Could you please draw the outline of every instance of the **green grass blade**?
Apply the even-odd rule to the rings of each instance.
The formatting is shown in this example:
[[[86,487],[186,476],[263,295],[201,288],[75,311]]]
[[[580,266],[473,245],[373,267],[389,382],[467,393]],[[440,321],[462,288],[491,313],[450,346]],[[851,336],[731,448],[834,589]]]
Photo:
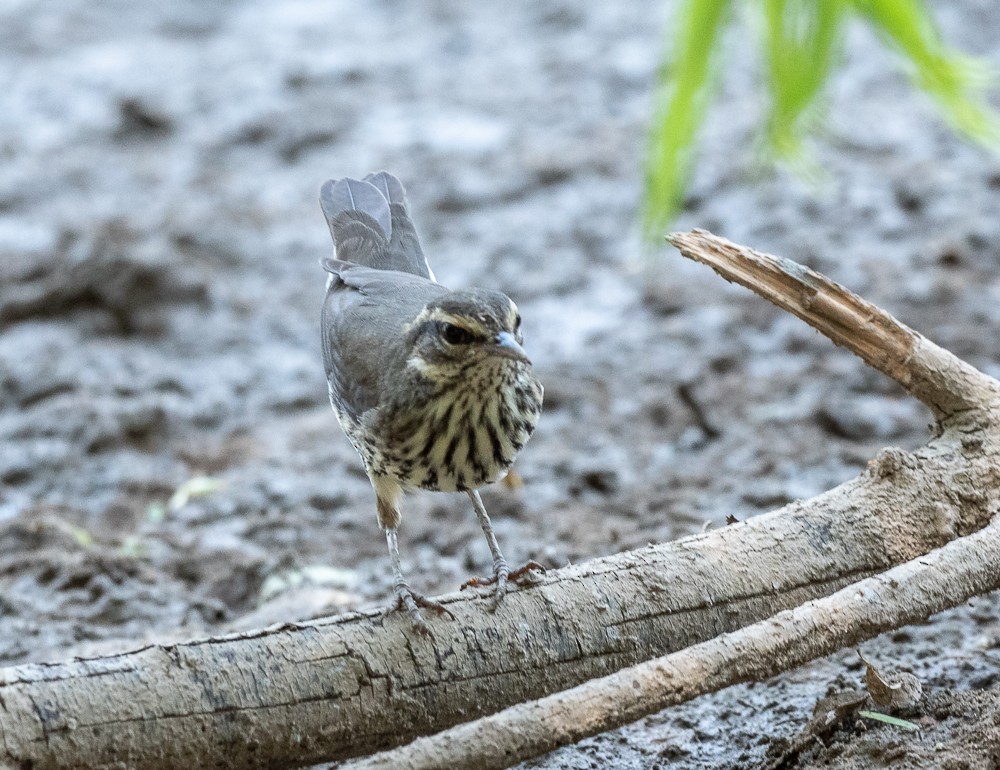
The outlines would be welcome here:
[[[695,136],[703,120],[713,82],[713,53],[718,47],[716,42],[732,0],[687,0],[677,15],[676,26],[677,34],[671,65],[661,69],[657,86],[656,105],[646,164],[646,185],[643,218],[644,233],[651,241],[658,240],[666,224],[679,207],[688,175]]]
[[[987,145],[1000,146],[1000,118],[983,99],[983,91],[994,84],[993,70],[984,62],[960,54],[945,45],[924,0],[757,0],[753,5],[764,21],[764,54],[771,107],[765,134],[769,148],[779,158],[805,165],[801,142],[822,115],[818,102],[840,49],[846,12],[852,9],[868,20],[886,43],[897,51],[911,70],[912,79],[937,102],[945,119],[962,135]],[[661,69],[655,96],[655,112],[649,139],[643,215],[644,234],[650,242],[656,243],[667,222],[679,210],[688,178],[697,133],[702,124],[715,80],[716,63],[721,47],[720,34],[733,0],[682,0],[675,22],[675,43],[669,66]]]
[[[881,722],[910,731],[919,731],[920,726],[912,722],[877,712],[861,710],[856,713],[861,717]]]
[[[989,66],[980,61],[947,49],[923,0],[853,0],[854,6],[873,23],[884,38],[901,53],[913,69],[913,77],[917,84],[938,102],[945,118],[956,130],[970,138],[985,144],[1000,144],[1000,119],[978,96],[989,85],[992,78]]]
[[[840,39],[845,7],[845,0],[762,0],[765,25],[764,51],[767,67],[768,85],[772,103],[767,132],[768,143],[778,156],[788,160],[800,158],[802,138],[809,130],[818,112],[813,108],[830,74]]]

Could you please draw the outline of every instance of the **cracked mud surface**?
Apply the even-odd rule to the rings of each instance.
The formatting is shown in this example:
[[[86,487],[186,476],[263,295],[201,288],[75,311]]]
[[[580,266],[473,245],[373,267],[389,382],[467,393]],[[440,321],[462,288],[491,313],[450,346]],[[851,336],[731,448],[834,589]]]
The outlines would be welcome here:
[[[324,178],[389,168],[406,183],[426,251],[440,280],[453,287],[480,285],[507,291],[521,306],[527,346],[546,388],[545,414],[517,466],[524,487],[489,489],[483,496],[510,563],[535,559],[556,567],[754,515],[851,479],[882,446],[916,447],[926,441],[929,414],[892,384],[800,323],[667,250],[646,262],[633,228],[652,84],[670,4],[429,4],[188,0],[157,9],[146,3],[8,2],[0,29],[0,156],[0,664],[38,661],[381,604],[392,590],[369,483],[326,402],[317,325],[324,278],[317,261],[330,245],[315,196]],[[831,93],[827,136],[814,153],[827,175],[815,188],[755,166],[753,128],[763,109],[745,26],[730,31],[729,68],[702,142],[690,195],[675,228],[701,227],[820,269],[993,376],[1000,374],[1000,160],[953,138],[868,34],[855,29]],[[916,672],[935,705],[919,739],[882,728],[837,733],[827,750],[797,757],[804,767],[991,767],[974,750],[997,744],[1000,600],[994,595],[866,644],[867,655]],[[769,745],[797,734],[828,689],[855,687],[862,677],[853,652],[847,651],[760,685],[736,687],[526,764],[536,768],[754,768],[766,766]],[[465,497],[425,493],[407,497],[400,539],[404,566],[414,587],[429,594],[452,590],[491,561]],[[1000,20],[986,1],[968,0],[935,9],[949,41],[1000,65]],[[225,484],[180,506],[167,503],[188,479],[205,474]],[[960,727],[979,718],[979,744],[962,743]],[[923,756],[939,740],[952,754]]]

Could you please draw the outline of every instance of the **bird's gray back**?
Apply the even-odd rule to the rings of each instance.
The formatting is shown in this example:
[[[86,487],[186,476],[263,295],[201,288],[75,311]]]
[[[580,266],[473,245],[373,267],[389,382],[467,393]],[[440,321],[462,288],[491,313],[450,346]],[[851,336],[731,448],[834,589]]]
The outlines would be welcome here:
[[[401,380],[401,370],[406,364],[406,325],[414,319],[428,302],[446,293],[447,289],[433,281],[408,273],[368,268],[335,260],[324,260],[324,266],[332,275],[322,312],[321,325],[323,353],[331,400],[342,421],[346,418],[353,424],[358,424],[363,414],[380,403],[388,383]]]
[[[334,242],[336,256],[320,261],[330,275],[322,316],[322,346],[331,399],[341,421],[357,424],[362,414],[378,404],[391,369],[400,366],[405,324],[412,321],[429,300],[447,291],[434,281],[409,214],[405,189],[396,177],[384,171],[358,179],[329,180],[321,186],[320,203]]]

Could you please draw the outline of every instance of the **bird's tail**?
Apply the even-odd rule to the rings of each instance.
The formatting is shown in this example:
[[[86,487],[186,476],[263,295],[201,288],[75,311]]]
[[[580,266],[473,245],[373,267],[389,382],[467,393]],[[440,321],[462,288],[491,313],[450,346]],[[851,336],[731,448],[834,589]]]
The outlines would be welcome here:
[[[411,273],[435,280],[423,254],[415,228],[409,216],[405,189],[397,178],[385,171],[367,175],[362,181],[349,178],[329,180],[321,186],[320,203],[334,242],[337,261],[357,264],[373,268]],[[336,272],[333,264],[323,260],[324,267],[331,272]]]

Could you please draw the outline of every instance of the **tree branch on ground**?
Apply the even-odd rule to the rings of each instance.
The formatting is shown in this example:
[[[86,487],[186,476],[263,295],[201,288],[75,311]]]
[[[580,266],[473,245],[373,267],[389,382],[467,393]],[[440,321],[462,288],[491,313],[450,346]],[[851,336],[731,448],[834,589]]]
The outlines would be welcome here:
[[[531,702],[515,705],[505,710],[416,741],[401,748],[345,764],[341,770],[437,770],[443,767],[497,770],[634,721],[670,706],[743,682],[762,680],[841,649],[955,606],[976,595],[1000,588],[1000,523],[994,522],[978,532],[954,541],[929,554],[849,586],[828,597],[815,600],[739,630]]]
[[[427,767],[501,767],[733,682],[761,679],[997,587],[998,531],[991,522],[1000,501],[1000,473],[994,461],[1000,441],[1000,385],[875,307],[805,267],[696,231],[669,237],[681,251],[794,313],[893,379],[930,407],[937,420],[935,437],[917,452],[883,449],[860,476],[817,497],[723,529],[562,569],[507,596],[497,613],[489,613],[490,592],[443,597],[453,617],[431,618],[432,638],[417,633],[406,617],[361,613],[83,660],[18,666],[0,671],[0,767],[98,767],[119,764],[147,768],[283,768],[365,755],[486,716],[426,743],[421,741],[358,766]],[[536,719],[545,735],[524,726]]]

